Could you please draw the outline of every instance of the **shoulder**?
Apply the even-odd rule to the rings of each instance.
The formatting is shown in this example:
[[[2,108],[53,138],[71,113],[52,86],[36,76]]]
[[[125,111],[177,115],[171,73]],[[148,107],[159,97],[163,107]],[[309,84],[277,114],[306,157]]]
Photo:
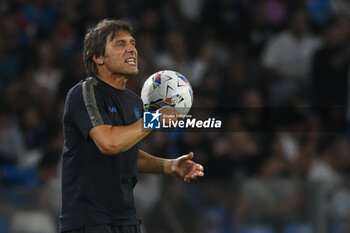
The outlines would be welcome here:
[[[97,98],[99,98],[100,94],[96,91],[95,87],[99,82],[96,78],[90,77],[87,78],[82,80],[74,86],[69,90],[66,99],[67,104],[72,103],[79,103],[83,102],[85,103],[93,101]]]
[[[285,44],[286,43],[290,43],[288,42],[292,41],[292,37],[290,33],[287,31],[281,31],[280,33],[270,38],[269,45],[272,46],[276,47],[277,46],[281,46]]]
[[[137,101],[142,103],[142,101],[141,97],[132,91],[128,89],[126,89],[128,96],[133,99]]]
[[[136,102],[136,106],[138,106],[138,109],[139,107],[142,112],[143,108],[144,105],[142,100],[141,97],[132,91],[128,89],[127,90],[128,96],[135,104]]]
[[[74,86],[68,91],[67,96],[67,101],[73,98],[79,98],[77,97],[81,96],[82,90],[82,84],[84,80],[82,80]]]
[[[286,30],[285,30],[283,31],[282,31],[278,34],[277,35],[275,38],[276,41],[288,41],[293,40],[293,36],[290,31]]]
[[[307,36],[307,42],[313,49],[316,48],[321,47],[322,43],[322,39],[321,41],[320,37],[319,37],[311,34]]]
[[[82,80],[70,89],[67,95],[67,99],[78,98],[82,98],[86,100],[88,99],[95,98],[100,94],[96,92],[100,89],[96,88],[95,88],[99,82],[96,78],[92,77],[85,78],[87,79]]]
[[[127,94],[131,96],[133,98],[141,99],[139,95],[138,95],[134,92],[129,89],[126,89]]]
[[[265,48],[265,55],[267,54],[276,53],[280,52],[284,48],[286,43],[289,43],[289,36],[287,32],[283,31],[278,34],[270,38]]]

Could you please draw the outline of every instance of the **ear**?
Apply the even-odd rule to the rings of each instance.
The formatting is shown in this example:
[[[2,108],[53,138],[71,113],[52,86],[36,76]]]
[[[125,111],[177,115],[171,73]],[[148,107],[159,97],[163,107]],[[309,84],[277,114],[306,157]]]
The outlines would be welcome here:
[[[94,54],[92,58],[94,62],[98,65],[103,65],[104,64],[103,57],[101,56],[98,57],[95,55]]]

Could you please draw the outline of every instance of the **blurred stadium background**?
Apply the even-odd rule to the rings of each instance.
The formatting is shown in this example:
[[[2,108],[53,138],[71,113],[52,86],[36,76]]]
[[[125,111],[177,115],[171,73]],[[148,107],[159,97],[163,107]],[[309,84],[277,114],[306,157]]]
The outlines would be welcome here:
[[[229,124],[223,132],[156,132],[140,143],[143,149],[155,155],[173,157],[191,151],[195,152],[196,160],[205,166],[206,176],[189,184],[169,177],[140,175],[135,197],[144,233],[350,233],[350,153],[346,114],[349,102],[350,35],[350,0],[188,0],[0,0],[0,233],[57,233],[60,202],[60,158],[63,139],[61,125],[61,118],[66,92],[85,75],[82,59],[82,40],[87,29],[105,17],[124,19],[133,25],[139,53],[140,74],[129,82],[129,88],[139,94],[143,82],[150,74],[163,69],[171,69],[183,73],[193,85],[195,96],[194,109],[203,108],[214,112],[218,108],[234,109],[242,107],[253,111],[228,114]],[[263,110],[282,109],[285,115],[274,122],[279,124],[267,127]]]

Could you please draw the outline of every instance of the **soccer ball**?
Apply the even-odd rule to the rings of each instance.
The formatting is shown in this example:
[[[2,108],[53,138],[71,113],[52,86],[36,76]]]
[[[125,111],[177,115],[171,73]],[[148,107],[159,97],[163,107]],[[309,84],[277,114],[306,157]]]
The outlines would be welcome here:
[[[191,86],[187,79],[181,74],[177,72],[169,70],[164,70],[153,74],[146,80],[142,88],[141,95],[141,99],[143,100],[145,111],[155,111],[163,106],[168,106],[175,107],[179,114],[185,116],[189,111],[192,105],[193,101],[193,91]]]

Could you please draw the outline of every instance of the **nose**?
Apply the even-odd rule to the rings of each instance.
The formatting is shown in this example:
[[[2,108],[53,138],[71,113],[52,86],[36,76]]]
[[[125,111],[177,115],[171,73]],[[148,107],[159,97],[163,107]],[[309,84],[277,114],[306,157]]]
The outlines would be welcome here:
[[[127,47],[127,52],[133,54],[137,54],[137,50],[134,44],[130,43],[129,43]]]

